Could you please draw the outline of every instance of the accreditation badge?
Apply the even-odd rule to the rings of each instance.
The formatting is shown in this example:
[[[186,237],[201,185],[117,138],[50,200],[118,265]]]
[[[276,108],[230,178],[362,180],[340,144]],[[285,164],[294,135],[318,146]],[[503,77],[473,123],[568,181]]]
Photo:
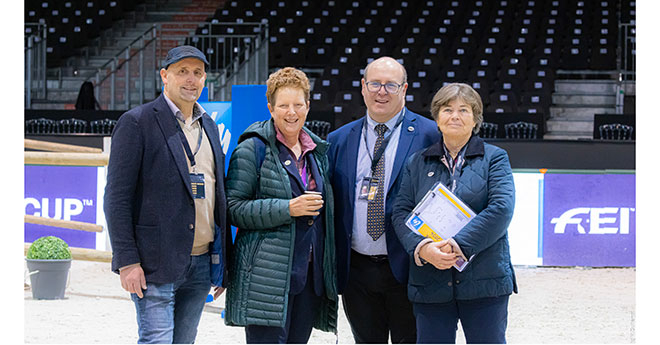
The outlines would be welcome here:
[[[191,184],[191,188],[193,196],[196,199],[205,199],[205,189],[204,174],[199,174],[191,173],[190,176]]]
[[[359,199],[371,201],[375,200],[376,195],[378,190],[379,179],[374,177],[365,177],[363,180],[361,185]]]

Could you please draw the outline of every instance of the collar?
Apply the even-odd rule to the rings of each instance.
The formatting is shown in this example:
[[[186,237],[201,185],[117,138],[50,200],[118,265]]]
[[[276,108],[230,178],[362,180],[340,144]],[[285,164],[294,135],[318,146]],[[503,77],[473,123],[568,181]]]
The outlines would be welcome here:
[[[317,145],[313,140],[310,135],[305,132],[305,131],[301,129],[298,139],[301,145],[301,153],[300,157],[303,157],[307,153],[314,150]],[[285,140],[283,135],[279,129],[275,125],[276,136],[277,140],[281,143],[288,148]]]
[[[392,130],[399,118],[405,111],[405,106],[404,108],[389,120],[383,124],[386,124],[387,130],[386,132]],[[380,124],[371,118],[367,113],[366,119],[367,123],[367,127],[368,131],[375,133],[375,129],[376,125]]]
[[[165,99],[170,109],[176,118],[185,124],[184,118],[181,110],[177,107],[175,103],[168,98],[163,91],[164,100]],[[194,123],[196,121],[201,118],[203,114],[206,114],[205,110],[201,106],[199,103],[195,102],[193,108],[193,112],[190,124]]]
[[[455,158],[452,158],[449,150],[444,143],[444,141],[442,141],[443,152],[445,157],[452,162],[456,161],[455,160]],[[468,147],[467,142],[459,151],[457,154],[457,159],[462,153],[462,152],[466,151],[467,145]]]
[[[472,134],[466,145],[461,150],[465,149],[465,157],[478,156],[483,156],[485,152],[484,146],[484,142],[479,136]],[[440,157],[444,156],[445,149],[444,146],[444,142],[442,138],[442,134],[440,134],[440,140],[435,143],[427,148],[422,154],[424,156],[433,156]]]

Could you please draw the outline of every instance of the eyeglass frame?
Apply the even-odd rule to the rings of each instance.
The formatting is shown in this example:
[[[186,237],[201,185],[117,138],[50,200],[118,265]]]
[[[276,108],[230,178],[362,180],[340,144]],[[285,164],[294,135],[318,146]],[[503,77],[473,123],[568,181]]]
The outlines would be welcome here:
[[[373,81],[366,82],[365,80],[365,86],[369,92],[375,93],[379,92],[381,88],[385,88],[385,90],[388,94],[392,94],[394,95],[398,94],[401,90],[401,89],[404,84],[400,84],[392,82],[389,82],[384,84],[379,82]],[[396,85],[397,87],[396,91],[392,92],[388,91],[387,86],[390,85]],[[378,84],[378,88],[374,91],[370,89],[370,84],[374,86],[375,88],[375,84]]]

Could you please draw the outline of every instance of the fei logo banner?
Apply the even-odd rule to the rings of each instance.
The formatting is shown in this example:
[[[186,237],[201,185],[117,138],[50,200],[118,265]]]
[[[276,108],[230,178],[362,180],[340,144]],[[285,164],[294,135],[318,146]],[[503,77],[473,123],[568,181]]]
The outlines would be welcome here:
[[[591,266],[595,267],[612,266],[635,267],[636,210],[635,205],[635,174],[555,174],[547,173],[544,178],[543,265],[572,266]]]

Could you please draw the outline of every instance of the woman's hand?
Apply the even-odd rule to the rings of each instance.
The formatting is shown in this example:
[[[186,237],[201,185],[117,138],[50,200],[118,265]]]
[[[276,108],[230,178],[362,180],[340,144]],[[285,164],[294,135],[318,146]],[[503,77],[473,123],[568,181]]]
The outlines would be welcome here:
[[[318,211],[322,208],[324,202],[321,195],[313,194],[304,194],[290,200],[289,205],[289,209],[291,217],[310,216],[315,216],[320,215]]]
[[[456,253],[452,252],[452,248],[450,244],[446,241],[435,242],[431,242],[425,245],[421,248],[419,252],[419,256],[438,269],[443,270],[451,268],[456,262],[458,257]]]

